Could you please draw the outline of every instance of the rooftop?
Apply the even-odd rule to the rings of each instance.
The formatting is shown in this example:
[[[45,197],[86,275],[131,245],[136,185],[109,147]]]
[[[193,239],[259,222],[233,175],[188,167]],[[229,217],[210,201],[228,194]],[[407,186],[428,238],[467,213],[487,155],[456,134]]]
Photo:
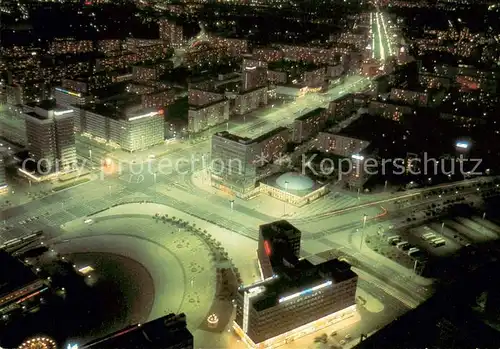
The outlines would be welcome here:
[[[30,268],[22,263],[21,261],[13,257],[4,251],[0,251],[0,265],[2,266],[0,269],[0,297],[3,297],[31,283],[35,282],[38,278]]]
[[[324,108],[317,108],[315,109],[310,111],[296,118],[295,120],[306,120],[311,117],[317,116],[321,114],[327,110]]]
[[[259,143],[269,138],[286,130],[287,132],[288,130],[288,128],[283,126],[274,129],[257,137],[252,140],[252,143]]]
[[[288,269],[286,273],[277,276],[261,285],[266,289],[252,300],[254,307],[258,312],[278,305],[283,298],[296,294],[307,293],[312,287],[325,287],[331,284],[339,283],[356,277],[356,275],[351,269],[350,265],[337,259],[334,259],[315,266],[307,260],[300,260],[298,264],[293,267]],[[239,290],[239,292],[243,292],[256,286],[251,285]]]
[[[152,349],[173,348],[188,343],[193,341],[193,337],[186,326],[186,319],[184,314],[176,315],[172,313],[144,324],[136,324],[109,335],[104,338],[98,339],[85,345],[84,348],[101,349],[117,348],[124,349],[141,349],[148,348]]]
[[[245,137],[238,136],[234,134],[232,134],[227,131],[221,131],[223,132],[219,132],[215,133],[215,136],[221,137],[226,139],[232,141],[244,144],[248,144],[252,143],[252,139]]]

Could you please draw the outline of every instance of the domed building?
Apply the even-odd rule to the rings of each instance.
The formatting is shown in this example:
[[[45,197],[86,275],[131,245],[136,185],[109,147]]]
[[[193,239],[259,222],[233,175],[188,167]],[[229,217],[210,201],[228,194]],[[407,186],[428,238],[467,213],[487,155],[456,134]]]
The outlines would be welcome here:
[[[261,193],[264,193],[278,199],[299,207],[305,205],[322,196],[328,192],[328,189],[326,185],[318,182],[306,175],[296,172],[288,172],[271,176],[261,181],[259,188]]]

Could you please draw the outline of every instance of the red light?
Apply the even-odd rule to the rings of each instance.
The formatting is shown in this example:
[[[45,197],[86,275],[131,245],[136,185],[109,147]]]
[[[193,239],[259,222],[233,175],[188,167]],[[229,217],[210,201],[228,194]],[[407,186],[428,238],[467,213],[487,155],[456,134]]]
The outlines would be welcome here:
[[[266,239],[264,242],[264,246],[265,252],[267,256],[270,256],[272,251],[271,252],[271,248],[269,243]]]

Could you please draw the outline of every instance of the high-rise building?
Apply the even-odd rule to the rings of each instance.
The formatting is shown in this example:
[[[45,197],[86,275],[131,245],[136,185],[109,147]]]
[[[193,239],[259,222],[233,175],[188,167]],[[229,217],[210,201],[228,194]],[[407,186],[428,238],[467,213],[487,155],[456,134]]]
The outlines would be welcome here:
[[[356,315],[356,301],[355,296],[358,278],[348,263],[335,259],[316,265],[299,258],[301,232],[287,221],[279,221],[260,227],[258,256],[260,265],[265,269],[262,281],[239,288],[236,300],[236,316],[233,326],[235,331],[250,348],[274,348],[295,340],[305,335],[342,321]]]
[[[300,256],[301,235],[301,231],[284,219],[282,220],[259,226],[259,240],[257,252],[262,279],[266,279],[272,277],[275,273],[273,267],[280,266],[280,260],[285,261],[290,264],[296,264]],[[271,253],[271,246],[275,246],[275,254]],[[283,248],[282,244],[286,244]]]
[[[177,315],[172,313],[144,324],[136,324],[123,329],[109,335],[103,338],[98,339],[84,345],[85,348],[92,349],[107,349],[111,348],[130,349],[144,349],[148,348],[175,349],[193,349],[193,337],[187,328],[186,317],[184,313]]]
[[[255,187],[256,175],[255,156],[253,144],[251,139],[237,136],[226,132],[220,132],[212,135],[211,148],[211,169],[212,185],[222,190],[241,195],[245,195],[251,192]]]
[[[248,113],[260,107],[268,104],[268,100],[267,87],[258,87],[251,90],[246,91],[242,91],[235,97],[234,111],[236,114],[241,115]]]
[[[328,113],[326,109],[322,108],[317,108],[299,117],[294,120],[293,129],[293,141],[299,143],[300,143],[314,136],[320,132],[326,125],[328,117]]]
[[[221,100],[202,106],[190,106],[188,113],[188,130],[190,133],[194,133],[202,131],[207,129],[213,126],[220,124],[229,120],[229,100]]]
[[[165,140],[164,135],[164,129],[163,110],[154,108],[143,109],[141,105],[135,105],[131,107],[117,108],[103,104],[95,104],[83,107],[80,111],[82,130],[83,133],[99,139],[103,142],[107,142],[130,152],[148,148],[161,143]]]
[[[243,70],[242,77],[243,82],[242,87],[242,91],[247,91],[262,87],[267,85],[267,69],[255,66],[253,67],[248,67]]]
[[[173,47],[178,47],[182,45],[183,41],[183,27],[174,23],[174,22],[167,20],[161,20],[159,23],[159,33],[160,39],[168,41]]]
[[[71,170],[76,164],[76,155],[73,114],[74,110],[72,109],[50,106],[46,103],[42,103],[32,111],[25,113],[26,130],[29,153],[33,160],[38,163],[46,174],[54,172]]]

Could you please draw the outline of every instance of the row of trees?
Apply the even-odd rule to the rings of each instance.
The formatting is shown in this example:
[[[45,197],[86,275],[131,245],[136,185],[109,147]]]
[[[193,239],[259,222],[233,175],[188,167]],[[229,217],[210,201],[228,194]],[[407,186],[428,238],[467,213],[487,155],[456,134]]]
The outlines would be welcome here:
[[[225,261],[229,261],[231,263],[233,272],[240,285],[242,282],[241,275],[238,269],[234,265],[227,252],[219,241],[214,238],[206,229],[202,229],[195,224],[182,219],[175,216],[170,216],[167,214],[161,215],[157,213],[153,217],[157,222],[161,221],[166,224],[167,223],[171,224],[179,228],[195,234],[199,236],[202,240],[206,242],[209,247],[212,254],[213,260],[217,262]]]

